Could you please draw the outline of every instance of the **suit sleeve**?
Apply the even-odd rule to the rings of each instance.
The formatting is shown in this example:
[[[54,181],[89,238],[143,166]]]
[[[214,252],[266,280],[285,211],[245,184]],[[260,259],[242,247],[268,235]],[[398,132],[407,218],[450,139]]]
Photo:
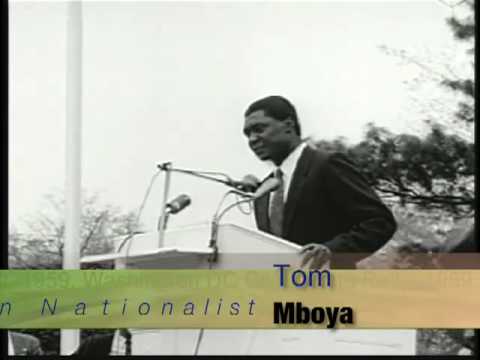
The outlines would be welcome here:
[[[380,248],[393,236],[397,227],[393,214],[370,187],[365,178],[343,154],[336,153],[331,155],[327,160],[325,172],[325,182],[335,212],[351,225],[349,231],[340,234],[323,244],[333,252],[374,252]]]

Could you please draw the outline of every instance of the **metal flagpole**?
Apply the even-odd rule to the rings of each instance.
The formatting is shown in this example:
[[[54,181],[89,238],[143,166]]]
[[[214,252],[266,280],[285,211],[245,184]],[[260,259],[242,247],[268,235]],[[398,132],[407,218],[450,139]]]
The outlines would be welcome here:
[[[67,8],[67,35],[66,44],[67,48],[66,61],[66,166],[65,198],[66,202],[66,217],[65,240],[63,255],[63,269],[80,269],[80,245],[81,195],[81,146],[82,92],[82,12],[81,1],[68,1]],[[76,350],[80,342],[80,333],[78,329],[61,329],[60,350],[61,355],[68,355]]]

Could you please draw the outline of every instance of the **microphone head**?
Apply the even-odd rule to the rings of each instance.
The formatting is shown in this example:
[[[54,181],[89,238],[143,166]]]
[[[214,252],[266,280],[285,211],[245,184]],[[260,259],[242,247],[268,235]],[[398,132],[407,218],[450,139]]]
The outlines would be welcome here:
[[[167,204],[167,208],[169,208],[170,215],[171,214],[175,214],[179,212],[189,205],[191,204],[191,199],[188,195],[184,194],[177,196],[174,200],[173,200]]]
[[[243,182],[248,183],[255,184],[259,184],[260,182],[260,181],[255,175],[249,174],[245,176],[244,176],[242,180]]]
[[[253,195],[253,199],[257,199],[269,193],[278,189],[281,184],[280,180],[276,178],[269,178],[261,185],[258,188]]]
[[[247,192],[253,192],[258,189],[259,186],[261,182],[260,181],[256,176],[249,174],[245,176],[244,176],[238,189]]]

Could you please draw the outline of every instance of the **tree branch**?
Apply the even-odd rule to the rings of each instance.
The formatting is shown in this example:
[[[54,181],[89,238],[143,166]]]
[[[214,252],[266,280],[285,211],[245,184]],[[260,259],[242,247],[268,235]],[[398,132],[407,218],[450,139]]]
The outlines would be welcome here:
[[[91,239],[92,239],[98,228],[103,221],[105,216],[108,212],[109,211],[103,211],[100,215],[95,218],[93,225],[90,230],[88,235],[86,237],[82,247],[81,248],[81,255],[86,250],[88,246]]]
[[[404,192],[385,188],[380,186],[375,186],[376,190],[381,192],[397,196],[402,198],[406,198],[410,202],[415,203],[419,203],[425,201],[437,204],[462,205],[466,205],[473,206],[474,200],[468,197],[455,196],[451,195],[430,195],[432,196],[416,194],[418,195],[409,195]]]

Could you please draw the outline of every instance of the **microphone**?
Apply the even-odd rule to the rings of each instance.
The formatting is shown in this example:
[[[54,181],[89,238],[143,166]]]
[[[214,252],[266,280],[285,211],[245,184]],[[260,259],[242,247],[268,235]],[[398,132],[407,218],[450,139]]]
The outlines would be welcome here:
[[[170,214],[175,214],[179,212],[189,205],[191,204],[191,199],[188,195],[184,194],[182,194],[177,197],[166,205],[166,211]]]
[[[245,176],[244,176],[242,180],[241,181],[229,180],[226,185],[236,188],[235,189],[247,192],[254,192],[259,187],[260,183],[260,180],[255,176],[250,174]]]
[[[220,207],[216,212],[212,221],[211,236],[210,240],[209,247],[213,249],[213,252],[209,258],[209,262],[213,262],[217,261],[218,251],[217,243],[218,237],[218,230],[220,219],[231,209],[235,206],[239,204],[253,201],[259,198],[272,191],[275,191],[281,184],[280,180],[276,178],[268,178],[264,183],[257,187],[256,191],[252,194],[244,194],[246,195],[244,199],[232,204],[227,207],[219,214]],[[258,180],[252,175],[248,175],[244,177],[244,180],[248,178]]]
[[[257,199],[265,195],[270,192],[275,191],[281,184],[280,180],[276,178],[269,178],[261,185],[257,189],[252,196],[252,198]]]
[[[158,221],[157,228],[160,232],[166,229],[168,220],[170,214],[176,214],[182,210],[186,207],[191,204],[191,199],[187,194],[183,194],[178,196],[173,200],[166,204],[165,209],[165,213],[160,216]],[[163,223],[163,228],[162,226]]]

